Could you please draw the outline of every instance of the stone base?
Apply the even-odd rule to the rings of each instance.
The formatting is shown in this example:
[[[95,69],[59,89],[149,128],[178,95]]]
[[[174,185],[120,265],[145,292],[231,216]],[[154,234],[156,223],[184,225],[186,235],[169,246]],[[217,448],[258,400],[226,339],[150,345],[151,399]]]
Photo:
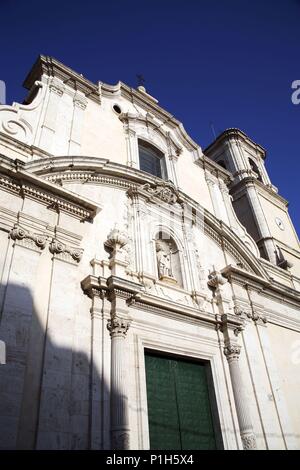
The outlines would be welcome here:
[[[168,283],[173,285],[177,285],[177,280],[175,278],[167,276],[161,276],[160,279],[160,281]]]

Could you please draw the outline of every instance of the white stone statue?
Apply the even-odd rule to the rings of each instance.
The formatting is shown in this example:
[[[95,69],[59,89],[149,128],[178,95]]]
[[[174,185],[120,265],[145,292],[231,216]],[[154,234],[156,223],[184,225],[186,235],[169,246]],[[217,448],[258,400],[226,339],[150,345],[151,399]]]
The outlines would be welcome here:
[[[160,242],[156,242],[157,261],[158,267],[158,273],[160,278],[163,277],[173,277],[171,266],[171,250],[169,249]]]

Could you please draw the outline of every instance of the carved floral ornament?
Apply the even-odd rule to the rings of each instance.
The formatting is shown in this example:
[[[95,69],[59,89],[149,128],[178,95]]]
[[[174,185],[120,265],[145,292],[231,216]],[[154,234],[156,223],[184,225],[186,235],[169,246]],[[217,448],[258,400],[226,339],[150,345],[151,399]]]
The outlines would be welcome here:
[[[109,330],[110,334],[111,337],[115,337],[119,336],[120,337],[125,338],[131,322],[129,319],[121,318],[116,316],[110,319],[109,318],[107,325],[107,329]]]
[[[247,308],[237,305],[234,307],[234,311],[236,315],[242,317],[246,317],[255,322],[255,323],[259,321],[263,322],[264,324],[267,323],[267,317],[264,312],[260,311],[261,310]]]
[[[252,434],[248,434],[250,435],[242,436],[241,437],[243,444],[243,448],[246,450],[250,450],[255,449],[257,448],[255,436]]]
[[[228,360],[238,360],[240,355],[241,350],[241,346],[240,346],[237,344],[230,344],[224,347],[224,354]]]
[[[150,202],[155,202],[156,198],[168,204],[172,205],[176,203],[181,203],[182,201],[178,192],[175,188],[173,184],[169,182],[163,182],[161,183],[153,184],[147,183],[143,185],[138,188],[130,188],[128,191],[128,195],[132,197],[134,195],[139,195],[143,196]]]

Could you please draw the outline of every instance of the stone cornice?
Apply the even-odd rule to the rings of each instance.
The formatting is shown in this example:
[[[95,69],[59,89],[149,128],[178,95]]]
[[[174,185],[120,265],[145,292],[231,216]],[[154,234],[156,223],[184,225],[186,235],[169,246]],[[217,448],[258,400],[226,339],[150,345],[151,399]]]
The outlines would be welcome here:
[[[198,322],[212,325],[212,327],[217,327],[222,324],[222,319],[210,313],[185,305],[161,298],[145,292],[142,285],[115,276],[111,276],[107,279],[100,277],[89,275],[81,282],[81,286],[84,293],[90,297],[97,296],[103,297],[105,294],[109,299],[112,294],[126,298],[129,307],[134,308],[148,310],[153,313],[162,314],[173,314],[179,319],[184,316]],[[243,321],[235,315],[227,315],[227,319],[228,327],[234,330],[244,324]]]
[[[127,99],[134,104],[138,105],[144,110],[149,112],[162,121],[161,125],[166,125],[172,129],[176,136],[187,149],[191,150],[198,150],[202,153],[201,147],[189,136],[184,128],[183,124],[179,121],[171,114],[162,108],[157,104],[157,100],[154,99],[149,95],[131,87],[120,81],[115,85],[110,85],[100,82],[101,94],[108,96],[115,95],[113,94],[120,95]]]
[[[227,140],[232,139],[239,140],[248,144],[254,151],[259,153],[262,158],[266,159],[266,150],[260,145],[255,142],[244,133],[244,132],[237,128],[228,128],[219,135],[209,146],[204,149],[204,154],[208,155],[216,150],[220,144]]]
[[[218,178],[220,178],[228,185],[233,181],[233,177],[231,173],[219,165],[219,164],[212,160],[208,157],[204,155],[203,155],[194,162],[202,168],[210,173],[214,176]]]
[[[87,97],[100,104],[101,102],[101,95],[111,96],[115,94],[120,95],[147,111],[149,111],[172,129],[179,140],[190,150],[200,150],[202,154],[200,146],[188,135],[184,128],[183,124],[179,121],[171,114],[159,106],[156,99],[141,90],[132,88],[120,81],[115,85],[111,85],[100,82],[96,84],[85,78],[81,75],[52,57],[43,55],[40,55],[27,76],[23,84],[25,88],[30,90],[33,86],[36,80],[40,79],[43,74],[49,77],[55,77],[63,81],[63,83],[74,90],[82,92]]]
[[[81,283],[81,287],[83,291],[88,297],[92,298],[95,296],[103,297],[108,289],[106,281],[106,278],[105,278],[101,276],[89,275],[83,279]]]
[[[36,80],[39,80],[43,74],[52,77],[58,78],[64,82],[64,84],[77,91],[83,92],[85,96],[100,104],[100,95],[98,86],[82,76],[82,75],[69,68],[54,58],[48,56],[40,55],[27,76],[23,84],[26,89],[31,89]]]
[[[268,280],[256,275],[256,274],[248,272],[236,266],[230,265],[221,270],[222,274],[231,281],[235,282],[241,285],[245,285],[246,284],[254,288],[254,289],[263,290],[264,295],[269,295],[278,299],[288,301],[295,305],[299,308],[300,300],[300,293],[294,289],[288,287],[275,281],[270,279]]]
[[[266,270],[269,274],[272,279],[274,275],[282,278],[291,283],[293,279],[294,280],[298,281],[300,285],[300,279],[299,277],[292,274],[290,272],[279,267],[274,265],[270,262],[262,258],[261,258],[260,262],[263,264]],[[290,253],[299,258],[300,257],[300,253],[295,250],[291,250],[289,246],[288,248]]]
[[[30,197],[38,200],[45,204],[50,208],[67,212],[83,220],[91,220],[101,208],[88,199],[73,193],[33,174],[28,172],[24,168],[24,163],[20,161],[13,161],[1,155],[0,156],[0,186],[6,189],[17,193],[23,197]]]
[[[101,276],[88,275],[81,283],[81,286],[84,293],[91,297],[95,295],[102,296],[105,292],[108,296],[113,292],[117,295],[125,296],[128,299],[132,298],[138,295],[144,289],[142,285],[126,279],[115,276],[111,276],[107,278],[107,279]]]
[[[14,150],[15,153],[16,149],[20,154],[20,156],[24,156],[27,160],[28,157],[43,158],[51,158],[53,155],[35,146],[27,144],[16,139],[12,136],[0,132],[1,145],[6,146]]]

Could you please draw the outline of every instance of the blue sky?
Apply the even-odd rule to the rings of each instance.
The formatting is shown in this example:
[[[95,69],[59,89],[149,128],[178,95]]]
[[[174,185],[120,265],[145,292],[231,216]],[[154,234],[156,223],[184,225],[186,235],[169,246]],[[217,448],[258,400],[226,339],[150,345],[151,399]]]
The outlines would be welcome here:
[[[188,133],[204,148],[213,140],[211,121],[217,134],[229,127],[238,127],[267,149],[267,167],[273,184],[279,187],[280,194],[290,201],[290,213],[300,234],[299,180],[300,170],[300,105],[293,105],[291,99],[291,82],[300,79],[300,0],[151,0],[77,1],[59,0],[43,1],[0,0],[1,48],[0,79],[7,83],[7,102],[23,100],[22,82],[39,53],[51,55],[95,82],[99,80],[113,84],[119,80],[136,87],[136,74],[141,73],[145,78],[147,91],[158,99],[160,104],[182,121]]]

